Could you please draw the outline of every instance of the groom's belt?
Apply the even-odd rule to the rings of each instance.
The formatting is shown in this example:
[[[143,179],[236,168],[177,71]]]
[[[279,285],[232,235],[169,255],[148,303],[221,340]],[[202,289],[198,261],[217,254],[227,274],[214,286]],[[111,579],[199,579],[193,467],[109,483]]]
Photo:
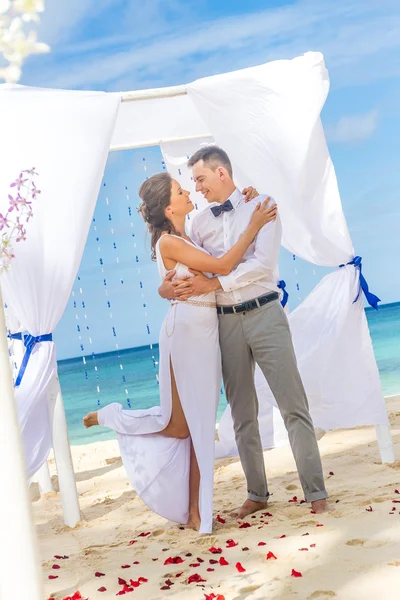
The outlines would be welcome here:
[[[239,304],[228,306],[217,306],[217,314],[235,314],[244,312],[252,310],[258,308],[278,299],[280,295],[276,292],[272,292],[248,301]]]

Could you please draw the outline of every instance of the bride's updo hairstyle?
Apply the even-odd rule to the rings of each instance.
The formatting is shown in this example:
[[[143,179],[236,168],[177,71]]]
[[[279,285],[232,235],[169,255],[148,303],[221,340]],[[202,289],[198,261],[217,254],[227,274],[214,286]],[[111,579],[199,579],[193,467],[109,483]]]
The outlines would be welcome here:
[[[151,237],[152,260],[156,260],[156,245],[161,236],[164,232],[169,233],[176,234],[173,225],[165,216],[165,209],[169,206],[171,201],[172,181],[170,174],[166,172],[162,172],[155,175],[144,181],[139,190],[139,196],[143,202],[139,207],[139,211],[144,220],[147,224]]]

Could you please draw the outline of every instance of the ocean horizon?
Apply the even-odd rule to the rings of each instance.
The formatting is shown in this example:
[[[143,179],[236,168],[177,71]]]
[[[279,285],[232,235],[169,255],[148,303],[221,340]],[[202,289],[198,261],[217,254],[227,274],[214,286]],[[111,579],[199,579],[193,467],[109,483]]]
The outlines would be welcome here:
[[[82,418],[86,413],[113,402],[120,402],[124,408],[143,409],[159,404],[159,390],[157,378],[159,354],[158,343],[151,346],[144,346],[103,353],[93,356],[77,357],[58,361],[58,371],[66,412],[70,441],[72,445],[84,444],[104,440],[115,439],[115,433],[102,427],[86,430],[82,424]],[[367,307],[366,312],[384,396],[400,393],[400,302],[380,306],[378,312]],[[222,389],[218,412],[218,420],[226,406],[226,399]]]

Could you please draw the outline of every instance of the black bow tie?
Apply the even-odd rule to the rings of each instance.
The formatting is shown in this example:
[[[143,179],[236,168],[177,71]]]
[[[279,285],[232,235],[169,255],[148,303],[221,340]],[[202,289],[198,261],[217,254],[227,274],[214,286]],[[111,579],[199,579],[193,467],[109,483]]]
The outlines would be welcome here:
[[[217,206],[211,207],[211,210],[214,216],[217,217],[223,212],[228,212],[232,210],[233,210],[233,206],[230,200],[228,199],[227,201],[222,204]]]

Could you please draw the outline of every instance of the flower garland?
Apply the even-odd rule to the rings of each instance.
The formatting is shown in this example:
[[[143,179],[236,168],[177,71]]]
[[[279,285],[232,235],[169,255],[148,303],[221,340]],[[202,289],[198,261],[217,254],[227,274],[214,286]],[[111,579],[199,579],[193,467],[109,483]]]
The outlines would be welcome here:
[[[33,179],[38,175],[35,168],[21,172],[14,182],[11,183],[12,192],[8,195],[9,205],[8,211],[4,215],[0,212],[0,274],[9,268],[10,263],[14,257],[13,248],[13,244],[26,240],[26,231],[25,226],[29,221],[33,215],[32,208],[32,202],[41,192],[36,186]]]

